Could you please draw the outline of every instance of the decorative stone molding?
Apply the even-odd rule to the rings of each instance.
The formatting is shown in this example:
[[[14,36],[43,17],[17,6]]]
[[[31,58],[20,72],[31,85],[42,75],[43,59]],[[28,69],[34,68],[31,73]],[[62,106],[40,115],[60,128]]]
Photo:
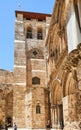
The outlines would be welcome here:
[[[81,123],[76,121],[74,122],[69,123],[71,122],[67,122],[67,124],[65,124],[64,130],[68,130],[66,129],[71,130],[79,130],[81,128],[80,124]]]
[[[44,56],[42,51],[37,48],[35,48],[31,49],[28,53],[27,51],[27,58],[42,59],[44,59]]]
[[[77,67],[79,60],[81,60],[81,42],[77,47],[77,49],[73,50],[67,57],[65,62],[63,66],[63,70],[69,71],[70,72],[73,68]]]

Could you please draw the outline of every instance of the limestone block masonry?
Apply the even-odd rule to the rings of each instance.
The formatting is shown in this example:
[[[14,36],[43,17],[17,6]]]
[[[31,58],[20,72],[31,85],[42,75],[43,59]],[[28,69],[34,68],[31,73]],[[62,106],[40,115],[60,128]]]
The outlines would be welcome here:
[[[15,15],[16,17],[15,22],[15,26],[14,53],[14,70],[13,72],[9,72],[4,70],[0,70],[0,114],[0,120],[2,124],[3,128],[5,124],[6,121],[11,127],[15,121],[19,129],[23,130],[32,129],[45,129],[46,127],[46,123],[49,118],[49,104],[48,106],[49,100],[49,96],[48,94],[49,92],[47,88],[47,71],[46,73],[47,68],[46,63],[45,40],[47,32],[49,27],[51,16],[50,14],[45,14],[29,12],[17,11],[15,11]],[[9,128],[9,130],[13,129]]]
[[[15,17],[16,15],[15,23],[14,56],[14,71],[12,72],[5,70],[0,69],[0,124],[4,127],[6,121],[10,127],[7,129],[12,130],[14,122],[17,124],[18,130],[46,130],[46,125],[48,121],[53,128],[49,130],[81,130],[81,0],[56,0],[55,5],[52,16],[52,18],[50,14],[37,13],[33,12],[15,11]]]
[[[49,26],[50,22],[51,16],[50,14],[45,14],[29,12],[17,11],[15,11],[15,17],[16,15],[15,24],[15,29],[14,50],[14,70],[15,71],[11,72],[4,70],[0,70],[0,118],[0,122],[4,128],[5,122],[6,122],[12,126],[15,121],[17,125],[19,130],[26,130],[31,129],[29,130],[36,129],[45,129],[46,127],[46,123],[49,118],[49,104],[48,106],[49,101],[48,96],[47,82],[46,62],[45,41]],[[10,130],[14,129],[10,127],[9,130]]]
[[[30,12],[16,11],[15,32],[15,53],[14,57],[15,61],[14,70],[14,78],[15,86],[13,92],[13,122],[15,122],[17,123],[19,128],[23,128],[36,129],[42,128],[42,129],[46,127],[46,123],[49,118],[48,96],[48,93],[46,81],[47,75],[46,70],[45,47],[46,29],[46,25],[49,24],[51,16],[52,15],[46,14],[32,13]]]

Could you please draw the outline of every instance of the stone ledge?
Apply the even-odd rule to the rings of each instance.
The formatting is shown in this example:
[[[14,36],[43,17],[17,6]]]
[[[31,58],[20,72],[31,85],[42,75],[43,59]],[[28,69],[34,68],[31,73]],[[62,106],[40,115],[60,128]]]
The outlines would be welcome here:
[[[44,128],[38,129],[26,128],[17,128],[17,130],[58,130],[56,129],[42,129]],[[8,130],[13,130],[13,128],[8,128]],[[4,130],[4,129],[3,128],[3,130]],[[60,130],[60,129],[59,128],[59,130]]]

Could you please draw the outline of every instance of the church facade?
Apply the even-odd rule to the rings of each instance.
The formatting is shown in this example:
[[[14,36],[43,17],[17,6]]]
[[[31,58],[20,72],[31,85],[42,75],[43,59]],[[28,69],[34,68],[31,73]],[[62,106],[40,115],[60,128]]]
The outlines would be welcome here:
[[[15,121],[19,129],[25,130],[30,129],[46,129],[46,124],[48,120],[51,122],[51,129],[56,130],[81,130],[81,0],[56,0],[55,3],[53,12],[52,16],[48,14],[37,13],[33,12],[15,11],[15,17],[16,15],[15,23],[15,27],[14,50],[14,71],[12,72],[5,70],[0,69],[0,123],[4,126],[5,122],[9,123],[11,128]]]
[[[79,0],[63,0],[65,1],[60,0],[56,0],[54,10],[53,12],[49,30],[46,42],[46,46],[48,51],[47,61],[48,67],[48,86],[50,93],[50,106],[51,116],[52,128],[56,129],[71,130],[77,130],[81,129],[81,80],[80,82],[81,76],[81,29],[81,1]]]

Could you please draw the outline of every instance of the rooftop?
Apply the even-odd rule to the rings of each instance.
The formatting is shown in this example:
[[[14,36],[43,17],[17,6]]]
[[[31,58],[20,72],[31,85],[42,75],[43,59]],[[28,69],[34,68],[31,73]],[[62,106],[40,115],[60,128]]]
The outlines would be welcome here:
[[[29,12],[19,11],[15,11],[15,14],[17,18],[17,14],[23,14],[23,18],[25,18],[32,19],[30,18],[35,19],[45,20],[47,16],[50,17],[51,17],[51,14],[38,13],[34,12]]]

